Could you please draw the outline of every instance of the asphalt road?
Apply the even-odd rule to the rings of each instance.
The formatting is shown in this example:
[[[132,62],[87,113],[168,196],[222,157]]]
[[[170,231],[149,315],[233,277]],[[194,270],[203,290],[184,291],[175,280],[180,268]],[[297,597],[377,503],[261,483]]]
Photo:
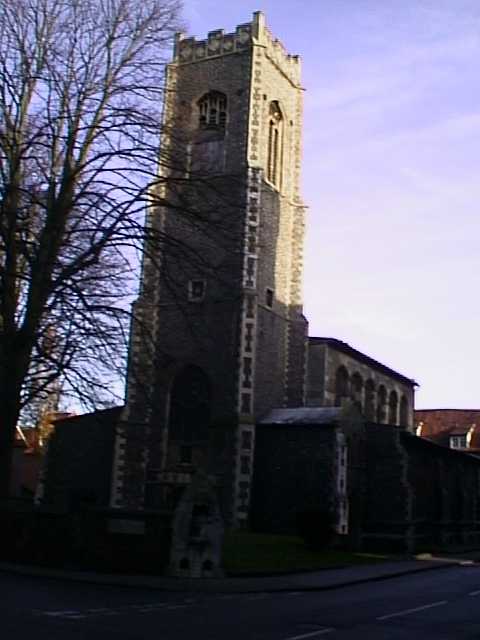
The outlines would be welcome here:
[[[220,595],[171,593],[149,590],[84,584],[0,573],[0,640],[101,640],[142,640],[313,640],[317,638],[333,640],[357,639],[428,640],[480,640],[480,566],[455,567],[321,592],[293,592]]]

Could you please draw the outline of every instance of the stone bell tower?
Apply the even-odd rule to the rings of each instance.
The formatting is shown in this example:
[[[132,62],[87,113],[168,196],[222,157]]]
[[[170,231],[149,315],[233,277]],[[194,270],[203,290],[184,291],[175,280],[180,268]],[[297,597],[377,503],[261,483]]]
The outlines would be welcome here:
[[[211,31],[205,41],[177,35],[173,59],[167,69],[164,116],[157,183],[152,186],[152,202],[146,217],[152,234],[145,253],[140,294],[134,308],[126,405],[118,430],[112,486],[112,507],[173,507],[195,471],[201,468],[215,478],[224,519],[240,527],[248,522],[256,420],[274,407],[303,406],[307,325],[302,313],[304,209],[300,194],[302,95],[299,57],[290,55],[266,27],[263,13],[257,12],[250,23],[239,25],[234,33]]]

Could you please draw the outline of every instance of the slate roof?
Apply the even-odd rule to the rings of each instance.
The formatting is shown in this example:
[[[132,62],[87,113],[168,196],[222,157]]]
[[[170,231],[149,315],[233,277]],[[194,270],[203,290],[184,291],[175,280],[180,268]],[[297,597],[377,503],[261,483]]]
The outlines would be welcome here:
[[[331,424],[339,420],[342,409],[339,407],[300,407],[296,408],[280,408],[272,409],[263,419],[259,421],[259,424],[277,425],[284,424],[313,425],[318,425]]]
[[[116,406],[101,410],[96,410],[92,412],[84,414],[74,414],[76,415],[69,414],[54,420],[53,422],[55,425],[74,424],[78,422],[82,422],[86,420],[99,422],[97,424],[103,424],[109,421],[119,419],[124,406]]]

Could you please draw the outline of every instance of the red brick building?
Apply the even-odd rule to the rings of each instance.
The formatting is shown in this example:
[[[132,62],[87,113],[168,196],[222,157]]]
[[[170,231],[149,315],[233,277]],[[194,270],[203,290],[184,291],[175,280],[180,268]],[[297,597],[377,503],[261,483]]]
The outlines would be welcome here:
[[[480,454],[480,409],[473,410],[457,409],[429,409],[415,411],[415,426],[417,435],[449,448]]]

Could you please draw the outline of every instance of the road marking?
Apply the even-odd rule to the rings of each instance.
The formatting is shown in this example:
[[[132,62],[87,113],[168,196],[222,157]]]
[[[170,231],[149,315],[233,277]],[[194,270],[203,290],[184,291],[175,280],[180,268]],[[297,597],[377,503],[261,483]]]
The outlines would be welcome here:
[[[300,640],[317,636],[333,632],[336,629],[332,628],[325,628],[320,630],[319,630],[299,635],[289,637],[284,640]]]
[[[168,603],[166,602],[161,603],[156,603],[140,605],[131,605],[123,608],[126,610],[130,610],[133,609],[140,612],[145,612],[158,610],[162,608],[167,607]],[[186,606],[185,604],[181,606]]]
[[[86,613],[76,610],[65,610],[63,611],[39,611],[38,614],[52,617],[63,618],[69,620],[73,620],[82,619],[86,617]]]
[[[101,614],[107,616],[112,616],[121,615],[123,611],[119,610],[111,609],[106,611]]]
[[[444,605],[448,603],[448,601],[440,601],[414,608],[409,609],[382,616],[375,618],[379,621],[386,620],[391,618],[404,616],[421,611],[432,608]]]
[[[41,613],[44,615],[55,617],[59,617],[73,615],[79,615],[81,611],[75,610],[65,610],[61,611],[42,611]]]
[[[475,590],[477,591],[473,591],[468,594],[468,595],[474,597],[472,596],[476,596],[480,595],[480,590]]]
[[[84,618],[90,616],[116,616],[126,614],[133,609],[137,612],[143,614],[156,612],[163,608],[170,610],[183,609],[188,607],[196,601],[192,600],[181,604],[170,604],[167,602],[163,602],[147,604],[139,604],[122,606],[115,608],[100,607],[81,610],[58,610],[54,611],[34,610],[32,611],[35,615],[39,615],[69,619],[71,620]]]

